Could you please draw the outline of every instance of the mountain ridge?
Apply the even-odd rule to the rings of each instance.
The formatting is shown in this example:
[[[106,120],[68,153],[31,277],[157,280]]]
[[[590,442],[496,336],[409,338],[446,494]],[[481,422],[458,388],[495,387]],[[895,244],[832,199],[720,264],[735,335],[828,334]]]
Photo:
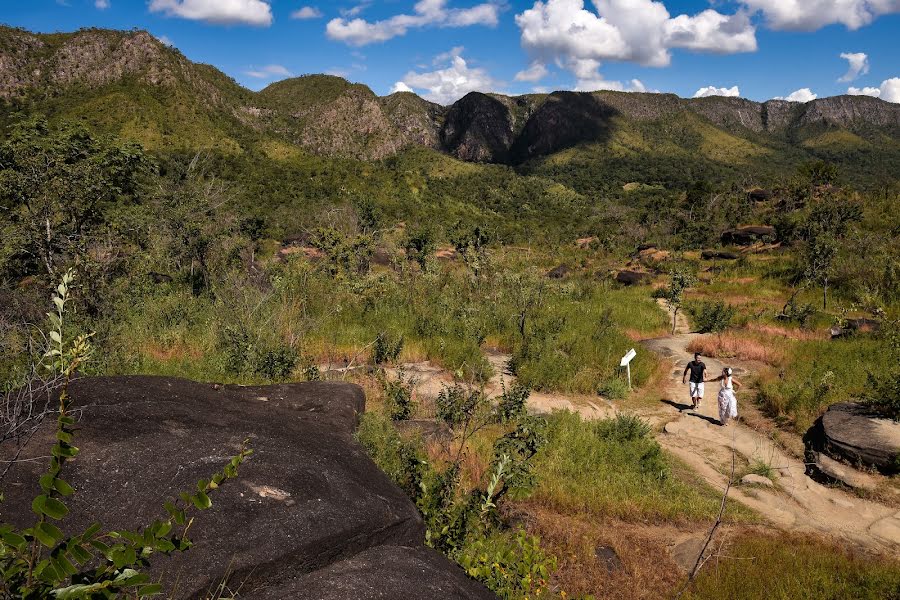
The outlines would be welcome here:
[[[731,97],[681,98],[676,95],[609,91],[583,92],[562,91],[516,96],[474,91],[445,107],[406,91],[378,97],[368,86],[330,75],[306,75],[275,82],[254,93],[214,67],[193,62],[144,31],[85,29],[71,33],[39,34],[0,26],[0,100],[12,111],[43,112],[54,116],[82,119],[97,127],[134,137],[152,148],[209,147],[237,153],[255,140],[273,138],[316,154],[378,161],[418,145],[437,150],[464,161],[517,165],[544,159],[569,148],[627,148],[631,151],[658,147],[660,140],[688,152],[721,143],[826,155],[840,146],[865,152],[870,147],[900,154],[900,105],[867,96],[836,96],[799,103],[773,99],[763,102]],[[735,153],[714,151],[708,159]]]

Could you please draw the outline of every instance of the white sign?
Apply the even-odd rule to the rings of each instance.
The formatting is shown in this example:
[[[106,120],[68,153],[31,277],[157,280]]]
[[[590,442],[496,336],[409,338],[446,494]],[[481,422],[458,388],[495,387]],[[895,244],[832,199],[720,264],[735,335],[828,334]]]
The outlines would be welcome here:
[[[632,349],[621,359],[620,366],[623,367],[628,366],[631,361],[636,355],[636,350]]]

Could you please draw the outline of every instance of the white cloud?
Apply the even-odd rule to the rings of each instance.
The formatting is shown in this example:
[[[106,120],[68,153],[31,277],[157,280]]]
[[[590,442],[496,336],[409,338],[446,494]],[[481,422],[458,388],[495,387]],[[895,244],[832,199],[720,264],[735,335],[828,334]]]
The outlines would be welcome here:
[[[281,77],[290,77],[292,74],[287,68],[281,65],[273,64],[258,68],[252,68],[244,72],[246,75],[254,78],[263,79],[269,79]]]
[[[446,64],[446,67],[427,72],[418,72],[410,71],[394,86],[394,90],[411,91],[415,89],[426,90],[422,97],[430,101],[445,105],[453,102],[470,92],[475,91],[487,92],[495,89],[502,84],[495,80],[482,68],[470,67],[462,55],[463,48],[459,47],[439,56],[435,60],[437,64]]]
[[[391,94],[399,92],[414,92],[411,88],[402,81],[399,81],[394,84],[390,90]]]
[[[527,69],[518,72],[515,76],[516,81],[536,82],[546,77],[549,71],[543,63],[536,61],[531,64]]]
[[[326,25],[326,33],[330,39],[343,42],[355,46],[359,46],[388,40],[405,34],[409,29],[425,27],[430,25],[442,27],[462,27],[474,25],[482,25],[495,26],[498,22],[498,18],[501,6],[493,2],[484,3],[468,8],[447,8],[447,0],[421,0],[414,5],[413,14],[399,14],[384,20],[370,22],[360,18],[334,18]],[[358,13],[349,13],[345,16],[354,16]]]
[[[174,42],[167,36],[165,35],[161,35],[159,36],[155,36],[157,40],[166,46],[170,47],[174,47],[175,46]]]
[[[752,12],[761,11],[768,26],[773,29],[784,30],[813,31],[832,24],[841,24],[849,29],[854,30],[869,24],[882,15],[900,12],[900,0],[740,0]]]
[[[191,20],[197,20],[215,24],[227,25],[240,24],[259,26],[268,26],[272,24],[273,18],[269,2],[265,0],[150,0],[149,7],[150,12],[161,12],[168,16],[175,16]]]
[[[784,97],[775,97],[776,100],[784,100],[794,102],[805,103],[817,99],[817,94],[813,93],[810,88],[801,88]]]
[[[842,82],[847,82],[855,80],[861,75],[867,74],[869,70],[868,57],[866,53],[841,53],[839,57],[848,61],[848,72],[837,81]]]
[[[865,87],[863,88],[849,87],[847,93],[851,95],[865,95],[880,98],[886,101],[896,103],[900,103],[900,78],[893,78],[885,80],[881,83],[880,87]]]
[[[721,87],[719,88],[712,86],[702,87],[696,91],[693,97],[696,98],[713,96],[736,97],[740,97],[740,92],[739,87],[736,85],[730,88]]]
[[[290,15],[292,19],[302,20],[317,19],[322,17],[323,13],[316,7],[308,6],[304,6],[294,11]]]
[[[880,87],[881,92],[880,97],[883,100],[894,103],[900,103],[900,78],[896,77],[883,81]]]
[[[651,0],[593,0],[594,10],[586,9],[584,0],[546,0],[535,2],[532,7],[515,16],[515,21],[521,31],[521,45],[535,60],[543,63],[554,62],[572,72],[583,83],[611,85],[600,77],[598,70],[602,61],[613,60],[634,62],[647,66],[665,67],[671,63],[671,48],[682,48],[694,51],[724,54],[755,51],[757,47],[755,29],[747,14],[740,12],[733,15],[724,15],[713,10],[706,10],[692,16],[680,14],[673,19],[662,2]]]
[[[95,6],[97,9],[104,10],[110,8],[111,5],[110,0],[95,0]]]

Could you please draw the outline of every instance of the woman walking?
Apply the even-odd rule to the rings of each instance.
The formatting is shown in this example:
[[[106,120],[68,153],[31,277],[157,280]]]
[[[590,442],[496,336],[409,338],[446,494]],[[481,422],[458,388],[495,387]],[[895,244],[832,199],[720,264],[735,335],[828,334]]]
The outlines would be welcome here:
[[[733,377],[733,370],[727,366],[719,377],[709,380],[709,382],[721,381],[721,387],[718,394],[719,419],[722,426],[726,426],[730,419],[737,418],[738,414],[737,409],[737,402],[734,389],[742,387],[742,384]]]

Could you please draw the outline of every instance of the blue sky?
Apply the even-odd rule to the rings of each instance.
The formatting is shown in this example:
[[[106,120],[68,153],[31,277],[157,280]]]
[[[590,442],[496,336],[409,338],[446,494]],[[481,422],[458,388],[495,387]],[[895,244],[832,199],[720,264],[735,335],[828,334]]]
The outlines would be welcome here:
[[[122,29],[141,28],[174,45],[192,60],[212,64],[253,90],[290,75],[327,72],[367,84],[381,96],[397,89],[410,89],[432,100],[448,103],[471,90],[522,93],[559,89],[615,89],[671,92],[686,97],[703,94],[738,95],[759,101],[781,96],[800,101],[854,91],[900,103],[900,0],[343,0],[3,0],[0,10],[0,22],[42,32],[67,31],[90,26]]]

